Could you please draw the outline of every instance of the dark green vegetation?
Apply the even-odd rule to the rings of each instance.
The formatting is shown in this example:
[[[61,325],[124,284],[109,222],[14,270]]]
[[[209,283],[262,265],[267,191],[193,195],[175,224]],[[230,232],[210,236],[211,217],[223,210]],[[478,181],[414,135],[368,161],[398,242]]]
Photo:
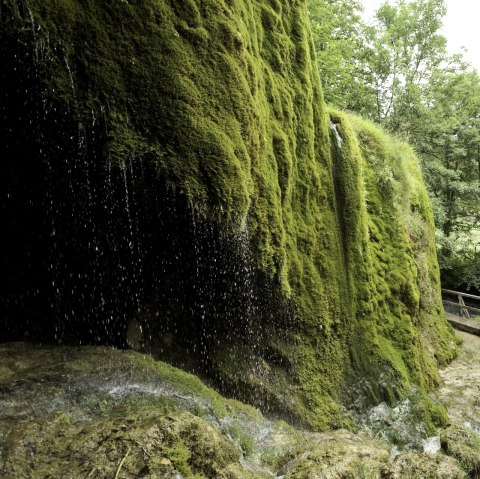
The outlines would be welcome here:
[[[477,71],[469,72],[437,73],[433,80],[429,93],[433,107],[425,112],[422,134],[417,147],[422,154],[426,181],[430,186],[432,202],[437,226],[437,242],[440,246],[439,262],[442,270],[445,285],[470,289],[472,287],[480,289],[479,237],[478,232],[480,196],[480,78]]]
[[[295,422],[317,429],[353,425],[345,409],[404,399],[414,384],[424,399],[423,418],[430,430],[446,421],[445,411],[432,403],[426,392],[439,383],[437,367],[455,356],[454,338],[442,311],[431,208],[414,153],[407,145],[387,136],[369,123],[325,108],[304,1],[250,0],[146,0],[137,4],[121,1],[30,0],[2,2],[0,32],[4,62],[3,81],[18,57],[32,60],[40,98],[48,105],[48,115],[64,115],[71,130],[91,129],[87,145],[97,153],[84,159],[127,169],[127,165],[150,165],[137,190],[159,175],[170,194],[190,202],[196,214],[180,220],[208,224],[225,245],[229,238],[242,236],[256,273],[273,293],[275,303],[292,311],[283,322],[253,313],[245,325],[251,333],[221,336],[222,316],[210,317],[200,309],[193,310],[192,324],[201,324],[203,333],[183,356],[206,355],[208,364],[203,371],[229,392],[286,415]],[[181,313],[161,306],[149,321],[152,331],[167,320],[176,321],[159,348],[162,357],[174,355],[180,336],[189,334]],[[53,146],[67,141],[52,127],[43,133]],[[144,200],[151,212],[163,201],[149,189]],[[159,289],[175,292],[175,280],[162,277]],[[71,317],[65,335],[82,321]],[[128,325],[122,324],[110,334],[123,335]],[[245,282],[242,276],[230,279],[230,285]],[[47,164],[54,155],[54,146],[44,159]],[[101,131],[91,128],[100,117]],[[20,132],[11,133],[18,145]],[[63,291],[54,296],[61,303]]]
[[[339,108],[351,110],[375,121],[391,132],[406,138],[415,148],[420,158],[434,211],[443,283],[454,289],[480,288],[480,274],[478,256],[478,212],[480,208],[480,82],[478,72],[467,64],[461,54],[449,55],[447,51],[447,40],[439,33],[446,10],[445,0],[401,1],[385,2],[378,10],[371,24],[361,18],[361,4],[355,0],[309,0],[308,4],[313,27],[313,38],[318,51],[317,61],[327,102]]]

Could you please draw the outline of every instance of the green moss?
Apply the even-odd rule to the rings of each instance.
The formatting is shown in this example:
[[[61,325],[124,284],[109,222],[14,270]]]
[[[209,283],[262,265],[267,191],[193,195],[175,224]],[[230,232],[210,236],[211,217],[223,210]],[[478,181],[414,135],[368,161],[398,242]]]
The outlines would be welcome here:
[[[251,476],[240,463],[240,450],[224,432],[222,423],[231,424],[243,444],[252,448],[256,439],[248,428],[266,421],[259,412],[249,406],[224,398],[191,375],[138,353],[101,347],[36,347],[12,342],[0,348],[0,360],[11,371],[11,377],[3,380],[2,387],[9,391],[8,399],[12,410],[0,418],[0,456],[2,477],[30,478],[59,477],[68,469],[72,477],[86,477],[90,474],[102,479],[113,478],[120,462],[126,456],[121,473],[129,477],[170,477],[179,473],[186,478],[228,477],[232,479]],[[206,410],[205,418],[195,416],[199,405]]]
[[[2,390],[7,393],[0,421],[0,474],[6,478],[31,478],[62,477],[67,469],[72,477],[114,478],[121,463],[120,477],[156,478],[181,476],[187,478],[261,479],[277,476],[294,479],[315,477],[384,478],[463,478],[455,460],[442,455],[401,454],[393,461],[389,459],[390,444],[359,431],[358,435],[345,430],[316,433],[298,429],[282,421],[269,421],[252,408],[224,398],[186,373],[138,353],[102,347],[45,347],[11,343],[0,347],[0,361],[10,372],[10,378],[2,381]],[[464,431],[455,429],[445,433],[449,451],[462,450],[465,458],[472,459],[477,442]],[[412,411],[419,416],[412,426],[418,430],[420,416],[427,408]],[[201,404],[207,412],[201,418],[193,414]],[[211,401],[222,404],[223,408],[211,406]],[[420,396],[416,403],[421,404],[424,399]],[[403,417],[402,426],[407,426]]]
[[[349,405],[352,388],[358,387],[366,402],[390,401],[404,397],[413,383],[424,391],[438,383],[437,367],[454,357],[453,336],[442,311],[434,241],[432,215],[418,165],[411,149],[358,118],[326,111],[311,45],[306,9],[304,1],[148,0],[141,2],[54,0],[5,1],[1,8],[0,35],[12,38],[17,37],[37,51],[39,71],[51,100],[82,122],[92,122],[92,111],[106,120],[105,160],[120,164],[142,158],[155,163],[169,187],[186,196],[205,219],[222,224],[226,232],[248,229],[252,255],[259,270],[280,285],[281,292],[294,305],[296,320],[293,328],[271,327],[272,334],[265,338],[263,352],[274,346],[288,361],[288,371],[270,363],[269,381],[245,372],[245,362],[232,362],[233,352],[246,347],[242,343],[214,352],[219,380],[239,385],[249,394],[258,391],[300,423],[319,429],[349,424],[340,402]],[[342,145],[329,132],[329,122],[336,124]]]
[[[133,411],[122,409],[118,411],[110,410],[109,417],[97,419],[83,427],[78,424],[72,424],[67,416],[51,416],[26,422],[19,422],[14,433],[7,436],[5,440],[3,472],[9,477],[28,477],[37,478],[60,475],[68,468],[73,477],[85,477],[93,470],[98,478],[114,477],[120,460],[126,456],[121,473],[143,478],[148,473],[152,475],[146,477],[163,477],[179,473],[186,478],[227,477],[244,477],[238,474],[232,475],[227,472],[233,466],[238,466],[239,456],[233,445],[206,422],[193,416],[187,412],[170,412],[165,415],[144,406]],[[35,450],[35,458],[30,458],[29,447]]]
[[[451,360],[456,355],[451,328],[447,325],[440,303],[440,289],[433,234],[434,229],[431,210],[417,161],[413,152],[408,146],[380,131],[377,127],[354,116],[346,116],[334,111],[331,116],[345,143],[342,148],[335,148],[334,154],[342,166],[337,166],[337,196],[348,199],[349,191],[352,198],[345,210],[343,231],[347,231],[350,236],[345,245],[346,257],[357,265],[350,279],[351,289],[357,320],[353,326],[356,333],[351,339],[352,368],[355,373],[352,382],[358,384],[358,373],[364,375],[366,381],[361,384],[366,396],[377,402],[382,399],[391,404],[406,396],[414,382],[424,391],[438,384],[437,364]],[[352,184],[352,173],[355,169],[357,180]],[[355,203],[360,206],[353,213]]]
[[[234,442],[238,444],[242,452],[245,456],[249,456],[253,453],[254,449],[254,442],[251,436],[243,429],[237,424],[232,424],[227,430],[228,436],[232,438]]]
[[[387,479],[401,479],[405,478],[414,479],[465,479],[465,474],[461,469],[456,461],[449,457],[438,454],[434,455],[430,454],[426,454],[410,453],[411,454],[400,455],[383,467],[381,471],[381,477]]]
[[[430,421],[426,421],[428,429],[427,430],[427,434],[431,435],[438,429],[446,426],[450,423],[450,419],[447,412],[446,408],[442,404],[429,401],[426,405],[426,410],[430,417]]]
[[[342,438],[326,437],[305,453],[299,454],[291,461],[288,472],[285,476],[286,479],[306,479],[314,477],[364,479],[372,479],[381,477],[379,471],[388,458],[388,450],[383,448],[381,443],[365,437],[350,436],[343,431]],[[345,442],[349,442],[349,447],[345,448]]]
[[[472,431],[458,425],[454,425],[441,433],[441,443],[442,447],[446,453],[456,459],[467,473],[469,478],[477,478],[480,474],[480,438]]]

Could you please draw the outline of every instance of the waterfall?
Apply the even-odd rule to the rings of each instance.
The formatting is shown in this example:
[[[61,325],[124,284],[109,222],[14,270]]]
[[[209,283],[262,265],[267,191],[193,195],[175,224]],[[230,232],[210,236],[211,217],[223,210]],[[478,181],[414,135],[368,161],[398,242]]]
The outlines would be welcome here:
[[[330,123],[330,130],[333,134],[335,139],[335,143],[337,147],[341,149],[343,145],[343,140],[339,132],[339,125],[335,123]]]

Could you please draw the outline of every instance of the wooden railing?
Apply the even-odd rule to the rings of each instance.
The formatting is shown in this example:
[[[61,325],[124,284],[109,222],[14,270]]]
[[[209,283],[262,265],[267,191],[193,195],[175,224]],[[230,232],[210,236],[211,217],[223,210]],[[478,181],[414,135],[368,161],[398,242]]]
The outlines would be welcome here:
[[[443,299],[444,305],[456,306],[459,310],[458,316],[463,317],[469,319],[471,318],[470,312],[473,313],[473,316],[480,316],[480,309],[465,304],[464,298],[472,299],[480,302],[480,296],[478,296],[460,292],[444,289],[441,290],[444,295],[455,296],[457,297],[458,302],[455,302]]]

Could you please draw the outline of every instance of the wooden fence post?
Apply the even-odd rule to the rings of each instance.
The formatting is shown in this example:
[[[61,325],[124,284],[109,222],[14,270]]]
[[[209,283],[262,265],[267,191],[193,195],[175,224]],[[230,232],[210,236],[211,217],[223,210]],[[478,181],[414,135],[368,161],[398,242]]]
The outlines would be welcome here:
[[[460,316],[465,318],[470,319],[470,315],[468,310],[461,295],[458,295],[458,297],[460,308]]]

